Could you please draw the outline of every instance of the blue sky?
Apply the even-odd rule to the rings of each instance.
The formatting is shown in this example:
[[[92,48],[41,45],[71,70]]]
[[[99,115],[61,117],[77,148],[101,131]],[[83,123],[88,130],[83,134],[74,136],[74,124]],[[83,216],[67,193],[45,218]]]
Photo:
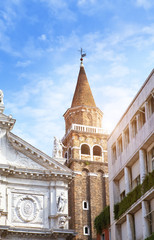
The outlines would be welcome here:
[[[78,75],[80,63],[80,56],[78,51],[81,47],[86,51],[87,55],[84,60],[84,64],[87,75],[95,100],[96,104],[104,113],[103,128],[109,131],[113,129],[116,124],[139,89],[150,73],[154,66],[154,0],[36,0],[6,0],[0,2],[0,89],[4,91],[5,114],[12,114],[17,121],[12,131],[19,136],[41,150],[51,155],[53,144],[53,135],[62,138],[64,134],[64,126],[63,113],[70,107]]]

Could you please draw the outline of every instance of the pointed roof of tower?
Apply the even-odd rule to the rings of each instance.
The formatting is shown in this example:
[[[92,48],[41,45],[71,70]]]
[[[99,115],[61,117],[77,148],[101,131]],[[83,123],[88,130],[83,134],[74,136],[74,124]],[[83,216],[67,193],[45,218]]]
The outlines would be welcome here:
[[[75,107],[84,105],[85,106],[96,107],[96,106],[92,93],[85,71],[82,61],[81,62],[80,69],[79,73],[76,87],[73,98],[71,107]]]

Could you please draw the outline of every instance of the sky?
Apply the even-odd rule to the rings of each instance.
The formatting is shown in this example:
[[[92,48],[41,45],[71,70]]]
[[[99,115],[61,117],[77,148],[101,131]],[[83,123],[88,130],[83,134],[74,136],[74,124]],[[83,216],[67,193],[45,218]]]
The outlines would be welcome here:
[[[0,0],[0,88],[4,92],[5,115],[11,114],[16,120],[16,122],[12,132],[47,154],[52,155],[53,143],[53,137],[55,136],[60,139],[65,135],[65,126],[63,116],[65,112],[71,105],[79,71],[80,63],[80,53],[79,51],[82,47],[86,53],[84,60],[84,65],[88,80],[91,87],[96,104],[104,112],[103,123],[103,128],[110,133],[114,128],[119,120],[154,67],[154,0],[149,0],[36,0]]]

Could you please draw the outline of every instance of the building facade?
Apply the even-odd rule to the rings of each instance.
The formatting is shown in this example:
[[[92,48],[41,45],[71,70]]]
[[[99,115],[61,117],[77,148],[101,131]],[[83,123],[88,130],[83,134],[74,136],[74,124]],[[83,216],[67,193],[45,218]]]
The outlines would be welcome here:
[[[68,185],[73,176],[72,171],[52,158],[45,154],[11,132],[15,122],[11,115],[7,116],[3,113],[4,109],[3,97],[3,93],[0,89],[0,239],[12,239],[17,240],[19,239],[24,240],[33,239],[37,240],[44,239],[54,239],[61,240],[72,239],[75,234],[74,231],[69,229],[68,200]]]
[[[76,87],[71,107],[64,113],[65,123],[65,135],[62,140],[64,146],[64,156],[67,160],[67,165],[76,175],[70,186],[69,197],[69,214],[71,218],[70,223],[71,223],[70,227],[74,229],[77,233],[76,239],[81,240],[90,239],[88,240],[96,239],[96,233],[94,229],[94,219],[99,214],[109,201],[108,190],[108,173],[107,150],[107,138],[108,136],[104,131],[102,127],[102,120],[103,114],[101,110],[97,108],[88,82],[83,64],[81,58],[81,64]]]
[[[133,100],[113,131],[109,138],[108,143],[109,180],[110,207],[111,225],[111,240],[143,240],[150,236],[154,230],[154,70],[153,70]]]

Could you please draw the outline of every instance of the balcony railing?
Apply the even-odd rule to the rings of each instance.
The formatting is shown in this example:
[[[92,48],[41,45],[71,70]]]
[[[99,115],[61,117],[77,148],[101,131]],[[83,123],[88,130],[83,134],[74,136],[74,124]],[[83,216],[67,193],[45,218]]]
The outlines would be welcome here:
[[[95,133],[100,133],[100,134],[104,133],[104,132],[103,128],[101,128],[90,126],[76,124],[72,124],[72,130],[80,131],[80,132]]]
[[[64,140],[68,134],[69,134],[71,130],[74,130],[80,132],[92,133],[103,134],[107,134],[109,133],[102,128],[95,127],[91,126],[82,125],[78,124],[72,124],[70,129],[69,129],[65,135],[62,140]]]

